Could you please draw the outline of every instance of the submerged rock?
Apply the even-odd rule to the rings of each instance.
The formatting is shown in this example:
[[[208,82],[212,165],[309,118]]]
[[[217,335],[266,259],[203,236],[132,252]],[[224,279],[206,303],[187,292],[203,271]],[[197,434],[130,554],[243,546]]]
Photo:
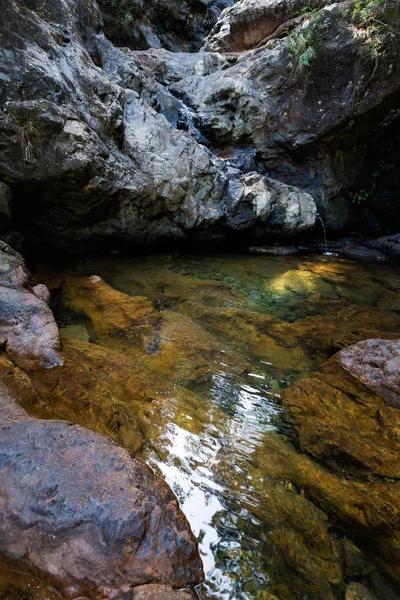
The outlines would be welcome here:
[[[185,386],[211,376],[210,362],[228,359],[233,370],[244,371],[244,364],[233,351],[223,353],[219,341],[189,317],[172,310],[156,310],[148,298],[128,295],[115,290],[98,276],[90,277],[67,277],[63,290],[66,304],[74,311],[89,318],[91,322],[91,340],[98,344],[117,350],[137,360],[144,368],[155,371],[160,375]]]
[[[1,493],[0,552],[3,558],[12,561],[22,569],[46,579],[67,598],[96,597],[111,598],[132,588],[155,581],[177,588],[198,584],[203,576],[201,561],[197,551],[197,543],[175,497],[167,485],[148,468],[106,437],[67,422],[34,419],[29,417],[2,384],[0,404],[3,420],[0,430]]]
[[[357,536],[369,556],[396,582],[399,577],[398,563],[400,540],[397,515],[400,509],[400,472],[398,462],[392,459],[400,452],[398,433],[400,426],[400,414],[392,394],[397,394],[396,380],[400,371],[395,366],[399,356],[399,342],[380,340],[367,340],[340,352],[321,367],[320,371],[311,378],[298,381],[282,393],[282,402],[288,412],[288,419],[295,429],[297,442],[303,453],[310,455],[329,468],[331,475],[316,474],[313,482],[311,473],[306,489],[316,503],[341,526],[346,533]],[[390,374],[387,387],[380,381],[386,365]]]
[[[352,582],[347,586],[345,596],[345,600],[377,600],[376,594],[374,594],[363,585],[358,582]]]

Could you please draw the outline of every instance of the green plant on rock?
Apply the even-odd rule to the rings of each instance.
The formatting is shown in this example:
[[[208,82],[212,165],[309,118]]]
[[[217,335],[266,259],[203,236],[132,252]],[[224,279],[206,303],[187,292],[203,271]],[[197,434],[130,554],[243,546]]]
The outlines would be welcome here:
[[[392,38],[398,38],[399,30],[395,16],[399,16],[399,5],[398,0],[358,0],[354,5],[351,16],[353,25],[358,29],[364,31],[365,42],[367,47],[367,53],[370,58],[377,62],[379,58],[384,52],[388,41]]]
[[[372,189],[370,190],[361,189],[354,194],[352,199],[353,203],[359,205],[365,203],[372,197],[373,191]]]
[[[202,22],[205,27],[210,27],[213,23],[213,17],[212,13],[208,8],[205,14],[204,14],[202,18]]]
[[[310,19],[304,22],[302,26],[294,31],[287,39],[287,45],[290,57],[288,68],[291,69],[294,78],[303,78],[309,68],[317,56],[317,53],[322,41],[322,35],[327,26],[321,10],[313,10],[310,14]]]

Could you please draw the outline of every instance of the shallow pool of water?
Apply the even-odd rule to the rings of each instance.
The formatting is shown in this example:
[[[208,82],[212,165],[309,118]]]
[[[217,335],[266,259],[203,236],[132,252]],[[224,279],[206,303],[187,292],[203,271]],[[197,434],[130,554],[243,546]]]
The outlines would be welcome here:
[[[341,347],[385,331],[391,335],[400,331],[400,273],[394,268],[360,265],[329,257],[273,257],[178,255],[173,254],[134,258],[111,257],[87,260],[60,270],[40,268],[37,274],[48,281],[84,275],[100,275],[112,288],[130,296],[144,296],[152,302],[163,323],[174,323],[173,328],[162,325],[154,336],[147,337],[143,349],[133,350],[129,340],[119,339],[115,348],[127,354],[134,352],[137,360],[189,393],[191,401],[172,399],[161,406],[155,403],[145,413],[151,431],[139,453],[151,467],[160,472],[174,490],[198,540],[207,580],[198,590],[199,598],[210,600],[260,600],[269,598],[326,600],[344,597],[346,573],[339,574],[341,562],[333,550],[321,558],[319,549],[313,548],[313,536],[325,536],[334,549],[344,532],[327,523],[327,517],[284,478],[276,478],[267,466],[274,448],[281,447],[297,453],[280,401],[281,391],[298,379],[309,375]],[[106,345],[98,338],[88,315],[77,315],[72,303],[65,303],[65,292],[53,295],[55,313],[64,336]],[[374,587],[366,574],[364,584]]]

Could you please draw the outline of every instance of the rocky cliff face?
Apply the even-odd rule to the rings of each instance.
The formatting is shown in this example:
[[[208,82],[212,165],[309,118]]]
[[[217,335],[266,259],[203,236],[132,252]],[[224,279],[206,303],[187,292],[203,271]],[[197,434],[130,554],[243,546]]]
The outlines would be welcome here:
[[[136,43],[137,50],[114,46],[119,41],[109,27],[108,3],[93,0],[69,1],[5,0],[0,36],[0,173],[2,197],[14,195],[14,230],[71,250],[81,242],[101,245],[106,242],[151,243],[162,240],[221,239],[238,235],[253,239],[283,239],[313,227],[318,209],[332,227],[346,226],[357,213],[357,206],[374,197],[381,179],[396,166],[383,157],[376,177],[364,190],[362,175],[366,156],[385,139],[386,133],[398,120],[400,69],[396,56],[399,14],[396,4],[388,1],[378,16],[359,14],[352,2],[305,2],[284,0],[243,1],[225,9],[201,52],[192,53],[164,51],[154,36]],[[150,2],[140,16],[142,24],[163,14],[178,23],[191,15],[189,4],[162,1],[155,6]],[[198,5],[198,11],[207,10],[217,14],[226,2]],[[138,18],[139,3],[126,3],[129,14]],[[143,27],[135,21],[131,32],[143,37]],[[173,38],[172,49],[192,47]],[[7,203],[6,219],[9,224],[11,206]],[[374,27],[377,17],[385,26]],[[181,39],[185,39],[185,28],[180,28]],[[130,42],[121,32],[123,44]]]
[[[137,49],[164,48],[174,51],[184,50],[194,52],[199,50],[205,37],[217,20],[222,10],[233,5],[236,0],[191,0],[187,1],[175,0],[124,0],[117,2],[110,0],[99,0],[99,4],[104,20],[105,34],[118,46],[126,46]]]

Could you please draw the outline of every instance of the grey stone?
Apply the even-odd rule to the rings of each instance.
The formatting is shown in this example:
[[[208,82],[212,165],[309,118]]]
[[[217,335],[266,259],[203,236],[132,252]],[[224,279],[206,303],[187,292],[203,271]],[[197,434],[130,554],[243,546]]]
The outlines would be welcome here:
[[[52,313],[47,304],[36,296],[30,286],[30,277],[22,257],[3,242],[0,242],[0,344],[5,346],[6,352],[15,363],[22,368],[30,369],[41,368],[50,368],[63,363],[59,353],[61,346],[59,332]]]

